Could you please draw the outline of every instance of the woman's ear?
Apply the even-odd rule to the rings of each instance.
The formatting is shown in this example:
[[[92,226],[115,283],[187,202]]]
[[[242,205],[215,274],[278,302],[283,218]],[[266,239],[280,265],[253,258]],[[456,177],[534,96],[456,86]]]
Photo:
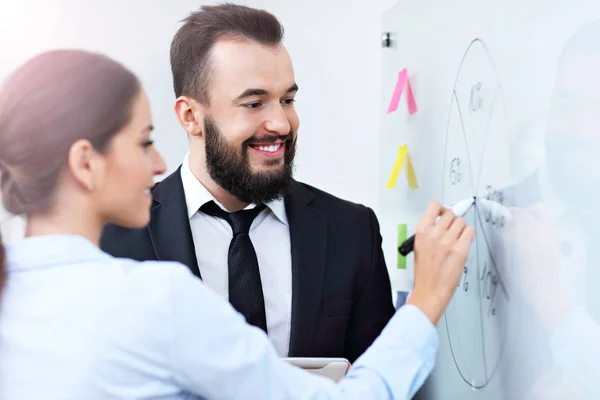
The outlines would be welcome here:
[[[86,139],[80,139],[73,143],[69,149],[68,158],[68,167],[71,174],[84,190],[90,191],[94,191],[96,186],[95,177],[98,173],[101,167],[101,159],[90,142]]]
[[[204,106],[195,100],[187,96],[181,96],[175,100],[174,110],[177,119],[184,130],[191,136],[202,136],[203,132],[203,124],[205,112],[205,106]]]

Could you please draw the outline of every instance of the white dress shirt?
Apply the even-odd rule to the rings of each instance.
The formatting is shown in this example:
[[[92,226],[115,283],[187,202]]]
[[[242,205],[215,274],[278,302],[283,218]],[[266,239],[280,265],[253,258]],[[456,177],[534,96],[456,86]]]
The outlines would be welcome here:
[[[287,357],[289,350],[291,322],[292,284],[290,234],[284,199],[268,203],[266,208],[256,217],[251,226],[249,235],[257,256],[264,298],[268,334],[280,356]],[[227,211],[196,178],[189,166],[189,155],[185,156],[181,169],[181,176],[198,266],[204,283],[225,299],[228,299],[228,249],[233,236],[231,227],[226,220],[208,215],[198,211],[201,206],[212,200],[223,209]],[[245,209],[252,208],[256,205],[252,204]]]
[[[23,239],[7,246],[8,282],[1,300],[0,319],[0,399],[4,400],[173,399],[410,399],[431,371],[439,343],[437,330],[418,308],[409,305],[401,308],[369,349],[355,362],[345,378],[337,384],[326,378],[311,374],[281,360],[263,331],[245,323],[244,318],[226,301],[209,289],[182,264],[171,262],[137,261],[112,257],[81,236],[49,235]]]

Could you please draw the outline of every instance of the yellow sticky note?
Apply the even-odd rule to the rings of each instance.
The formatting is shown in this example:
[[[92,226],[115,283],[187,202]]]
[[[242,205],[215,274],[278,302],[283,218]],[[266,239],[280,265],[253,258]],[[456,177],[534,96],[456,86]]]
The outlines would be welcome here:
[[[386,186],[386,188],[394,188],[396,184],[402,166],[406,157],[407,151],[407,145],[403,145],[398,148],[398,152],[397,157],[392,170],[388,179]]]
[[[410,188],[414,189],[418,188],[418,182],[417,182],[413,166],[409,155],[407,158],[407,177]]]
[[[399,146],[398,151],[397,157],[385,188],[394,188],[400,173],[402,166],[406,159],[407,165],[406,169],[407,171],[407,178],[409,185],[412,189],[418,188],[418,184],[412,163],[410,157],[408,153],[407,145]]]

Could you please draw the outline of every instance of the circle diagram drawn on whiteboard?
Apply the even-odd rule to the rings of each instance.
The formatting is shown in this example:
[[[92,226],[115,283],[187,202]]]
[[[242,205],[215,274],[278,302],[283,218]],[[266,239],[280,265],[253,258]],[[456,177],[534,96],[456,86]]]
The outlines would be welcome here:
[[[451,205],[470,197],[484,198],[502,204],[506,203],[501,189],[507,186],[510,178],[507,117],[502,88],[491,57],[484,43],[477,38],[469,44],[459,68],[452,95],[452,100],[448,117],[444,158],[444,170],[442,194],[442,204]],[[445,313],[445,320],[450,347],[455,364],[463,380],[474,388],[482,388],[489,383],[497,369],[502,353],[505,337],[507,303],[509,298],[503,279],[505,272],[502,260],[501,240],[506,222],[503,217],[493,213],[476,201],[465,217],[466,222],[475,228],[476,232],[462,276],[454,296]]]

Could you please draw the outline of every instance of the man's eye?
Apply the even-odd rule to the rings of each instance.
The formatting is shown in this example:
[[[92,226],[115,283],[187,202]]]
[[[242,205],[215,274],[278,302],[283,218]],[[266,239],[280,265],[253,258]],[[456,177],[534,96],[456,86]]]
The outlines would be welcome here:
[[[254,109],[259,108],[262,104],[259,102],[256,102],[252,103],[246,104],[246,107],[249,108]]]

